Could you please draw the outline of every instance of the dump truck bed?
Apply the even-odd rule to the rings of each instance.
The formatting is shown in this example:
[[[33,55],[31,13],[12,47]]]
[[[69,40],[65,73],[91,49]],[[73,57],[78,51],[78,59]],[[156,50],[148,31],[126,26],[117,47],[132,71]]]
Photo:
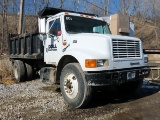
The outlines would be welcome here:
[[[17,59],[43,59],[44,57],[44,53],[43,40],[42,42],[39,38],[39,33],[37,32],[33,32],[35,33],[29,33],[21,35],[15,36],[17,37],[12,37],[12,36],[10,33],[8,40],[9,52],[10,58]]]

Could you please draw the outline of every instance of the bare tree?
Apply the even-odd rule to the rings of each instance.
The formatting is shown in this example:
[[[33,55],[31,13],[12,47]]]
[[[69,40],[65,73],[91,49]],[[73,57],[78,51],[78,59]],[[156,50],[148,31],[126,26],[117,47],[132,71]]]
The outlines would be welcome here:
[[[5,43],[7,42],[5,42],[8,32],[7,19],[7,2],[9,1],[3,0],[2,7],[3,11],[2,16],[2,39],[0,49],[0,54],[2,54],[4,49],[5,47],[6,49],[6,44]]]
[[[79,7],[80,0],[73,0],[73,3],[74,11],[78,11]]]
[[[60,7],[58,7],[62,9],[63,7],[63,3],[64,5],[65,0],[60,0],[59,5],[60,3]]]
[[[104,15],[108,15],[109,13],[109,8],[111,0],[102,0],[102,3],[104,6],[103,5],[104,9]]]

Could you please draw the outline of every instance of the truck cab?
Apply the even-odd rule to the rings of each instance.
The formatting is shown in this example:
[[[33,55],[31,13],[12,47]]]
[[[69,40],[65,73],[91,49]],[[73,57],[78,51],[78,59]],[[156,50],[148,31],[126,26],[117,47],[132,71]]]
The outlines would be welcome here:
[[[99,58],[97,59],[104,59],[105,64],[107,65],[109,61],[107,60],[106,59],[106,55],[107,51],[104,55],[104,53],[106,50],[105,45],[102,44],[109,44],[106,42],[108,42],[105,35],[110,35],[111,33],[109,29],[108,25],[104,20],[93,16],[89,16],[73,13],[66,12],[62,12],[54,16],[49,17],[45,22],[46,22],[46,27],[45,25],[46,31],[46,38],[44,41],[44,51],[46,51],[44,54],[44,61],[48,64],[54,64],[57,66],[61,58],[68,55],[69,56],[75,57],[75,59],[77,59],[81,65],[83,70],[86,71],[97,71],[97,67],[95,70],[93,65],[91,70],[89,66],[87,67],[86,68],[85,61],[86,60]],[[110,50],[110,47],[106,48]],[[100,70],[99,68],[98,71]]]

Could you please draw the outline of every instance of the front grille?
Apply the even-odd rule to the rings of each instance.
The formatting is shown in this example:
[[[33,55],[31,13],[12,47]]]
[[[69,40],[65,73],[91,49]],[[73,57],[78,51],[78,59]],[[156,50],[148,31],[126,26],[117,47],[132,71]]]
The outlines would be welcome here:
[[[114,39],[112,40],[113,50],[113,55],[114,59],[124,59],[122,58],[127,59],[125,58],[133,59],[135,58],[136,59],[141,57],[141,45],[140,41],[130,40],[122,40]]]

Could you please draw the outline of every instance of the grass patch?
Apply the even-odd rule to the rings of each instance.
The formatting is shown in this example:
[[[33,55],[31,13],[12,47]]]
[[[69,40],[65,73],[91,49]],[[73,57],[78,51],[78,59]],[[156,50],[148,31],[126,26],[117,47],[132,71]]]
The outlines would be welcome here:
[[[10,84],[15,84],[15,82],[12,77],[12,64],[8,57],[4,57],[0,59],[0,83],[3,84],[12,85]]]

